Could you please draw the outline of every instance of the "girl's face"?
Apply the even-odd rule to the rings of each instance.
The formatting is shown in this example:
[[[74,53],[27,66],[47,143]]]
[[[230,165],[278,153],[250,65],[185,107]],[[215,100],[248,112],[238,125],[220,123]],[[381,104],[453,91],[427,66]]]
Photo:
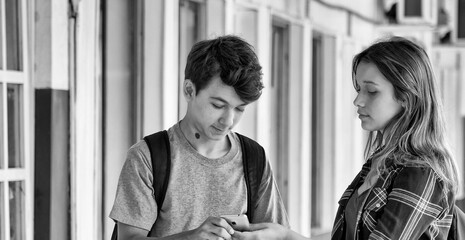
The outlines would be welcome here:
[[[365,62],[360,62],[356,70],[355,79],[359,88],[357,96],[354,100],[354,105],[358,108],[357,112],[361,121],[362,128],[368,131],[383,131],[390,120],[402,111],[401,103],[395,99],[394,90],[394,86],[385,78],[374,64]]]

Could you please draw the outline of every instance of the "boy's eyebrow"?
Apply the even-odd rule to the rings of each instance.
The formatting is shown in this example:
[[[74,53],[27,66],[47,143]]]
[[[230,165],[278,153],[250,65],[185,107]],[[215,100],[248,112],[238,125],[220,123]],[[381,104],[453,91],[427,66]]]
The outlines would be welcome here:
[[[230,105],[230,103],[224,99],[220,97],[210,97],[210,98],[215,100],[220,101],[228,105]],[[249,104],[246,103],[244,103],[240,105],[238,106],[245,106]]]

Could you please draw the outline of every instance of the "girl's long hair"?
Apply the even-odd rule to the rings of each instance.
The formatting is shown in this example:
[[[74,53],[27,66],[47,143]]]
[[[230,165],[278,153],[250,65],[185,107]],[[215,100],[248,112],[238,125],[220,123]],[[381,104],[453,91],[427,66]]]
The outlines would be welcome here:
[[[390,37],[392,38],[375,43],[354,57],[352,68],[352,76],[354,87],[359,88],[355,79],[355,75],[358,65],[362,62],[371,63],[375,65],[387,80],[393,84],[394,88],[395,99],[402,103],[403,110],[388,123],[383,132],[370,132],[365,150],[365,156],[379,159],[377,169],[382,177],[387,167],[392,164],[410,166],[431,167],[434,171],[445,183],[445,190],[456,192],[458,185],[457,169],[454,161],[444,136],[445,126],[441,100],[438,93],[437,85],[429,58],[424,49],[411,41],[401,37]]]

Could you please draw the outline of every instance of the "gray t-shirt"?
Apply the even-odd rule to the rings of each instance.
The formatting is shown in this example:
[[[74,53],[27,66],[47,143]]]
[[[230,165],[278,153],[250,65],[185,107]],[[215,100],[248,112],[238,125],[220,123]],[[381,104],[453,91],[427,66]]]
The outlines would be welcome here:
[[[150,231],[153,227],[150,237],[162,237],[197,228],[210,216],[220,216],[226,214],[239,214],[247,212],[247,189],[243,173],[242,154],[239,140],[236,134],[229,132],[228,137],[231,143],[231,148],[225,156],[217,159],[209,159],[198,153],[189,143],[177,124],[168,130],[171,150],[171,172],[167,192],[159,216],[157,216],[157,206],[154,196],[152,167],[149,148],[143,140],[132,146],[128,151],[127,158],[120,175],[115,201],[109,217],[122,223]],[[259,200],[255,209],[255,215],[251,222],[275,222],[289,227],[287,215],[270,168],[269,160],[265,166],[262,182],[259,188]]]

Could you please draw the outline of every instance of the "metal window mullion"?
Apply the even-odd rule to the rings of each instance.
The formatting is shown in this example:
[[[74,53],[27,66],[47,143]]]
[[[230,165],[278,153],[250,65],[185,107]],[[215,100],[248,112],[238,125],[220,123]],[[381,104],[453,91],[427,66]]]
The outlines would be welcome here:
[[[31,100],[33,93],[30,88],[31,84],[30,79],[30,70],[29,65],[30,61],[29,48],[28,19],[28,6],[26,0],[21,0],[21,12],[22,52],[22,64],[23,70],[20,78],[23,82],[23,109],[22,129],[23,131],[23,148],[22,155],[24,163],[24,174],[25,178],[23,187],[25,191],[24,198],[24,236],[26,240],[33,240],[33,229],[34,195],[33,189],[34,185],[33,180],[33,172],[32,149],[31,145],[33,134],[31,131],[32,126],[31,125],[32,120],[31,115],[32,104]]]
[[[7,113],[8,115],[7,106],[7,86],[5,82],[4,84],[3,82],[1,92],[2,90],[3,104],[2,108],[3,114],[3,127],[3,137],[2,141],[3,143],[3,165],[4,169],[8,169],[8,136],[8,128]],[[4,73],[0,73],[1,76]]]
[[[9,196],[9,183],[10,182],[6,181],[4,183],[4,195],[3,193],[4,200],[3,198],[5,210],[4,219],[5,228],[4,235],[4,240],[10,240],[10,215]]]
[[[3,71],[2,69],[2,82],[12,83],[19,84],[24,84],[25,80],[27,79],[27,75],[23,72],[13,71]]]
[[[27,177],[27,173],[25,169],[23,168],[13,168],[9,169],[4,169],[0,170],[0,182],[5,181],[25,181]]]
[[[3,113],[3,151],[4,154],[3,159],[3,165],[5,169],[8,168],[8,132],[7,101],[7,85],[4,72],[6,68],[6,31],[5,26],[6,28],[5,19],[5,0],[0,0],[0,6],[1,12],[0,10],[1,18],[1,31],[2,44],[1,46],[3,55],[2,56],[2,70],[0,73],[0,77],[1,77],[0,81],[3,82],[3,87],[1,90],[3,93],[3,107],[2,105]]]
[[[1,56],[2,58],[2,70],[6,70],[7,68],[7,62],[6,43],[6,19],[5,12],[6,14],[5,7],[5,0],[0,0],[1,2],[1,22],[2,40],[2,51],[3,55]]]

